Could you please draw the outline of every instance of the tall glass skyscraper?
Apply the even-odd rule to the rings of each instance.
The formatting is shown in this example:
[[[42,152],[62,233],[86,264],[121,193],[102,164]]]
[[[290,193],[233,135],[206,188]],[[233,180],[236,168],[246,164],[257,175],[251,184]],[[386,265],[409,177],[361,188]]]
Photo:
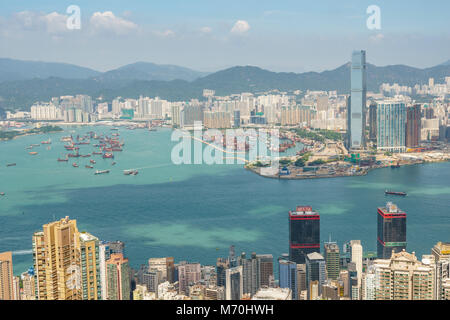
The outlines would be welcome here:
[[[280,288],[287,288],[291,289],[292,293],[292,300],[298,300],[298,294],[297,296],[298,291],[297,272],[297,265],[295,262],[282,259],[279,259],[278,263],[279,265],[279,280],[280,278],[279,284]]]
[[[380,101],[377,106],[377,149],[395,152],[406,152],[406,141],[405,137],[406,127],[406,108],[405,103],[398,101]]]
[[[348,145],[350,149],[361,149],[365,147],[365,140],[366,94],[366,52],[362,50],[352,52],[351,75],[351,94],[348,105],[348,139],[349,137]]]
[[[377,222],[377,255],[378,259],[389,259],[393,251],[397,253],[405,249],[407,244],[406,239],[406,213],[400,210],[395,204],[388,202],[385,208],[378,208],[377,213],[378,213]]]

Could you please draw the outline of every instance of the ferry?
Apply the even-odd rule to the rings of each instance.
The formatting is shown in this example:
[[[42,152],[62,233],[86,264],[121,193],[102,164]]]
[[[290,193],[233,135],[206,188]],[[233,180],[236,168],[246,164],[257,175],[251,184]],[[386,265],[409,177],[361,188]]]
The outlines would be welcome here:
[[[391,191],[385,190],[385,194],[390,195],[406,196],[407,194],[405,192],[401,192]]]
[[[16,166],[16,163],[11,163],[6,165],[7,167]]]
[[[106,174],[110,172],[109,170],[96,170],[95,175]]]
[[[132,169],[130,170],[124,170],[124,175],[136,175],[138,174],[138,170],[134,170]]]
[[[73,163],[72,166],[76,168],[80,167],[75,163]]]

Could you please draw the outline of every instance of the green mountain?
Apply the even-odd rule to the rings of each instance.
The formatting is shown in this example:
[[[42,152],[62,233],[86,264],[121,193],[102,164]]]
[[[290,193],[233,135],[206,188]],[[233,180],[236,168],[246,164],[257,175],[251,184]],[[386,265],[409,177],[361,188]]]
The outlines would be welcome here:
[[[237,94],[243,92],[250,92],[254,93],[276,89],[281,91],[304,90],[336,90],[340,93],[349,93],[350,85],[350,64],[348,63],[332,70],[322,72],[290,73],[282,72],[278,73],[251,66],[238,66],[210,74],[192,81],[180,80],[163,81],[159,80],[146,80],[145,70],[136,77],[145,79],[133,79],[128,71],[123,73],[120,77],[98,76],[88,79],[65,79],[59,78],[37,79],[12,81],[0,83],[0,108],[9,109],[29,109],[32,103],[36,101],[47,101],[54,96],[82,94],[88,94],[95,98],[100,96],[109,101],[118,96],[136,98],[140,95],[153,97],[158,96],[163,99],[174,100],[188,100],[192,98],[202,98],[202,90],[206,88],[216,90],[217,95]],[[368,64],[367,69],[367,83],[369,91],[378,92],[380,85],[386,82],[412,86],[416,84],[426,84],[432,76],[436,82],[443,82],[445,77],[450,75],[450,65],[441,65],[430,68],[420,69],[402,65],[396,65],[380,67]]]
[[[37,78],[44,79],[51,77],[55,77],[71,79],[84,79],[96,76],[101,73],[91,69],[64,63],[57,63],[34,61],[25,61],[6,58],[0,58],[0,82],[33,79]]]

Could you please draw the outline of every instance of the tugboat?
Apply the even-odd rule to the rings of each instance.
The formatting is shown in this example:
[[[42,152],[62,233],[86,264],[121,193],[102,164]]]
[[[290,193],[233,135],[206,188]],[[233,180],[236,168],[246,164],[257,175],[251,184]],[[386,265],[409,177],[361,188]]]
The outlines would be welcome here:
[[[407,194],[405,192],[401,192],[391,191],[385,190],[385,194],[388,195],[406,196]]]

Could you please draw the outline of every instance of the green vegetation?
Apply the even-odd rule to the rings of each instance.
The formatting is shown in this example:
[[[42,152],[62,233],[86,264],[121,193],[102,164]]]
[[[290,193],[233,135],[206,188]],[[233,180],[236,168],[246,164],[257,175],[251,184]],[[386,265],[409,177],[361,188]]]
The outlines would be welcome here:
[[[329,130],[324,130],[320,129],[322,130],[318,130],[318,133],[322,135],[324,138],[335,141],[342,141],[343,139],[343,137],[341,133]]]
[[[325,142],[325,138],[321,135],[313,131],[311,131],[301,128],[297,129],[294,129],[294,130],[299,137],[321,142]]]
[[[294,164],[298,167],[304,167],[306,164],[308,160],[311,155],[311,153],[309,152],[307,153],[306,153],[301,157],[296,160]]]
[[[292,161],[288,159],[281,159],[280,161],[279,159],[279,164],[284,166],[289,165]]]
[[[327,162],[321,159],[316,159],[318,160],[315,160],[309,163],[309,166],[314,166],[321,165],[327,163]]]
[[[268,164],[264,164],[260,161],[256,161],[254,165],[254,166],[259,167],[267,167],[270,165]]]
[[[49,125],[51,126],[46,126],[39,128],[34,128],[25,130],[17,131],[6,131],[0,132],[0,140],[10,140],[15,138],[16,137],[24,135],[33,134],[42,134],[54,132],[58,132],[63,131],[63,129],[57,126],[53,126]]]
[[[386,156],[392,156],[393,154],[394,153],[388,151],[383,154]]]

